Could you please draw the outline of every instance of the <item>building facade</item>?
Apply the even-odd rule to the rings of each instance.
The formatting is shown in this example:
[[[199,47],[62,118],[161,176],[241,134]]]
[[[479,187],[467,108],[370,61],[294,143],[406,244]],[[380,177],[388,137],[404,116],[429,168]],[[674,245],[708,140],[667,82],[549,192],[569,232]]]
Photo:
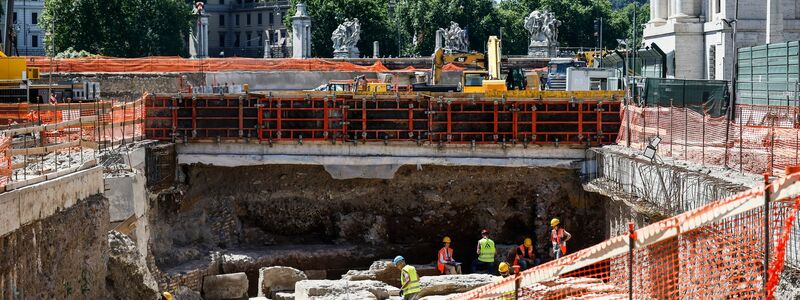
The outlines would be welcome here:
[[[16,34],[16,44],[12,45],[15,52],[10,54],[24,56],[41,56],[45,55],[45,49],[44,39],[45,33],[39,23],[40,17],[44,8],[44,0],[14,0],[13,27]]]
[[[800,0],[739,0],[736,43],[734,47],[730,21],[736,19],[736,0],[650,0],[650,17],[644,29],[644,47],[654,43],[667,54],[667,77],[686,79],[704,79],[731,80],[734,63],[734,48],[739,48],[765,44],[767,40],[767,28],[768,20],[772,20],[772,42],[800,39]],[[777,12],[768,17],[768,7],[771,3],[773,7],[772,12]]]
[[[209,57],[230,57],[234,56],[245,57],[264,57],[264,46],[268,41],[272,46],[280,43],[291,44],[283,20],[289,10],[290,4],[288,0],[207,0],[205,7],[206,13],[210,15],[208,27]]]

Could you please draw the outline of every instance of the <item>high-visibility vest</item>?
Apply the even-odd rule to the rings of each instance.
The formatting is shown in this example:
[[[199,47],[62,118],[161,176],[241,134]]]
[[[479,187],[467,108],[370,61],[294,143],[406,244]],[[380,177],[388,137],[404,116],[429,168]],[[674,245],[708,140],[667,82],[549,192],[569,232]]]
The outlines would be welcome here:
[[[567,250],[565,244],[561,242],[561,239],[563,235],[564,229],[558,228],[560,229],[553,229],[551,232],[551,240],[553,244],[554,249],[556,248],[554,247],[559,247],[561,252],[561,255],[565,255]]]
[[[518,247],[519,252],[515,252],[516,253],[513,265],[519,265],[518,263],[520,259],[521,258],[525,258],[534,259],[533,249],[532,247],[526,250],[526,248],[523,244]],[[519,253],[520,252],[524,253],[522,257],[520,257]],[[526,255],[526,251],[527,253],[527,258]]]
[[[480,252],[478,260],[482,262],[494,262],[496,252],[495,243],[491,239],[487,238],[482,238],[479,242]]]
[[[409,278],[409,283],[402,288],[404,295],[419,293],[421,290],[419,279],[417,275],[416,269],[411,265],[407,265],[402,268],[401,276],[400,280],[402,285],[404,279],[403,277],[403,273],[407,274]]]
[[[445,262],[452,261],[453,253],[453,249],[448,247],[447,248],[443,247],[444,248],[441,248],[438,254],[437,261],[437,269],[441,272],[439,273],[444,273],[445,266]]]

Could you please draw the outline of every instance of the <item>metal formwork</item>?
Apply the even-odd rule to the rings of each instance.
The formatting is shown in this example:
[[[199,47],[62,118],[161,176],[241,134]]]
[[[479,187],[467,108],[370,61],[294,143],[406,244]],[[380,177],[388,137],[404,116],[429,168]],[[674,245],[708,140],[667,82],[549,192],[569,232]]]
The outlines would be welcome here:
[[[620,125],[619,102],[616,94],[606,93],[599,96],[562,93],[550,95],[539,93],[537,97],[521,94],[492,96],[456,93],[340,94],[312,92],[274,92],[261,94],[187,95],[149,95],[146,100],[147,109],[146,136],[151,139],[180,141],[250,139],[272,142],[284,141],[375,142],[398,141],[440,143],[555,143],[600,145],[614,143]]]

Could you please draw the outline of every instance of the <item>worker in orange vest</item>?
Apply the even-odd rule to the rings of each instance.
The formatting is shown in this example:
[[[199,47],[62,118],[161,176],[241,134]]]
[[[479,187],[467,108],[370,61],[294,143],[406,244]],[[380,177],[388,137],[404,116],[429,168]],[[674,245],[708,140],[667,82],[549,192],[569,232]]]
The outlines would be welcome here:
[[[532,245],[532,241],[530,238],[526,238],[523,243],[524,244],[517,246],[516,253],[513,265],[517,265],[520,266],[520,270],[525,270],[532,267],[536,265],[534,251]]]
[[[553,218],[551,221],[551,228],[552,226],[551,235],[551,240],[553,247],[553,256],[557,259],[565,255],[567,251],[566,242],[571,238],[571,234],[564,230],[563,226],[558,218]]]
[[[448,236],[445,236],[442,241],[444,245],[438,252],[437,261],[437,268],[441,273],[446,275],[453,274],[461,274],[461,264],[455,261],[453,257],[453,250],[450,246],[451,240]]]

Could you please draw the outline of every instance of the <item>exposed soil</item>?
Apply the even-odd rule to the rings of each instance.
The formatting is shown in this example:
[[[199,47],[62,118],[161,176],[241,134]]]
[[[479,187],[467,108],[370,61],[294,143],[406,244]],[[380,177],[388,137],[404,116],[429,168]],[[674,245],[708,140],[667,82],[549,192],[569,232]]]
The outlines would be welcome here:
[[[160,197],[151,217],[154,221],[152,248],[157,264],[163,269],[207,256],[210,251],[229,249],[251,249],[275,245],[330,244],[340,245],[399,246],[410,250],[403,254],[413,263],[429,263],[433,261],[443,236],[448,235],[454,240],[455,255],[458,260],[469,262],[475,258],[474,250],[480,228],[489,228],[497,244],[519,244],[524,237],[534,235],[539,257],[547,259],[549,218],[559,217],[574,237],[569,248],[576,250],[603,240],[606,236],[601,230],[605,216],[602,198],[584,192],[574,170],[550,168],[450,167],[440,166],[402,166],[391,180],[375,179],[335,180],[321,166],[279,165],[228,168],[199,165],[183,166],[187,176],[185,191],[172,193]]]

